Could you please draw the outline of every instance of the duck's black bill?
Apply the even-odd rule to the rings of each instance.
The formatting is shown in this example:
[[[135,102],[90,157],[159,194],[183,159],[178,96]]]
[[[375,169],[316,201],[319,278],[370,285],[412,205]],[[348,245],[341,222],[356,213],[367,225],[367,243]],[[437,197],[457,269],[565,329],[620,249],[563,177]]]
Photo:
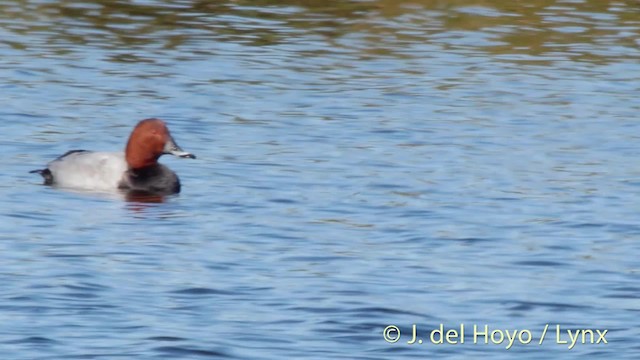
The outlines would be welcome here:
[[[197,157],[196,156],[188,152],[184,151],[181,147],[177,145],[173,139],[174,138],[169,138],[169,141],[166,142],[164,149],[164,154],[169,154],[182,158],[189,158],[194,159]]]

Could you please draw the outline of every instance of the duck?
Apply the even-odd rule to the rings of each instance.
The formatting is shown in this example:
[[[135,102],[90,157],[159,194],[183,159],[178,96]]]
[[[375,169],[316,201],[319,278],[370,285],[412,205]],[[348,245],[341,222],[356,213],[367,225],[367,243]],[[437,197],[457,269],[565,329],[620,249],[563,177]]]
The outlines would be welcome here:
[[[127,142],[124,152],[110,152],[79,150],[71,150],[48,163],[46,168],[30,171],[39,174],[44,178],[44,185],[50,185],[64,188],[95,191],[111,191],[118,190],[130,193],[156,195],[165,195],[176,194],[181,191],[181,184],[178,176],[166,166],[157,161],[163,154],[170,154],[178,157],[196,159],[195,155],[185,151],[177,145],[164,121],[157,118],[148,118],[140,121],[134,128]]]

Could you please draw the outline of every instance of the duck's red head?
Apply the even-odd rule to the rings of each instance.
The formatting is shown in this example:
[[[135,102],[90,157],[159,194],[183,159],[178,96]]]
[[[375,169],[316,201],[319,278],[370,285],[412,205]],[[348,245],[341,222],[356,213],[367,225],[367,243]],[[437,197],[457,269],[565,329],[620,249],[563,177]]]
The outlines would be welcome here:
[[[188,158],[195,158],[195,156],[182,150],[174,141],[165,123],[159,119],[153,118],[140,121],[133,130],[128,141],[125,151],[125,155],[128,166],[132,169],[137,169],[146,167],[156,165],[159,157],[164,154],[171,154],[179,157]]]

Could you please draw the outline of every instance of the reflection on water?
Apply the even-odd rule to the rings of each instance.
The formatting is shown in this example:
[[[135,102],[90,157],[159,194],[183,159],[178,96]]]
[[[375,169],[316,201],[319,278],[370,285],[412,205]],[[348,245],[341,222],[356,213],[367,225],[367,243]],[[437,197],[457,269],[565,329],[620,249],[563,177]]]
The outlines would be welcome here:
[[[126,201],[130,202],[139,203],[161,203],[165,201],[165,196],[161,195],[154,194],[150,194],[145,192],[140,192],[130,191],[126,193]]]
[[[598,358],[635,359],[639,351],[638,296],[639,173],[633,164],[638,152],[640,14],[637,0],[519,1],[301,1],[0,1],[0,126],[3,136],[3,170],[0,174],[0,279],[1,353],[7,359],[128,358],[350,359],[477,358],[507,359]],[[181,176],[182,193],[166,197],[74,192],[45,186],[28,172],[73,147],[112,151],[124,147],[128,132],[138,119],[156,116],[170,121],[182,144],[199,155],[195,166],[168,157],[162,161]],[[570,351],[558,344],[505,346],[467,343],[459,346],[409,346],[405,338],[393,345],[383,341],[382,330],[393,323],[408,335],[412,326],[435,328],[442,322],[448,328],[477,325],[510,330],[529,329],[536,338],[547,323],[573,329],[610,329],[608,345],[582,344]]]
[[[308,54],[317,56],[327,52],[358,51],[364,56],[425,56],[422,47],[432,43],[443,50],[471,48],[491,56],[508,55],[504,60],[533,60],[535,56],[550,61],[566,56],[578,60],[602,62],[612,58],[612,50],[618,58],[631,59],[637,55],[639,14],[637,0],[613,1],[588,0],[580,1],[558,1],[541,0],[518,4],[501,1],[416,1],[374,0],[370,1],[244,1],[222,2],[200,1],[150,1],[146,2],[114,1],[76,2],[0,1],[0,16],[3,20],[5,35],[1,41],[15,49],[29,50],[30,42],[37,38],[61,55],[78,45],[122,49],[109,60],[120,62],[158,61],[134,50],[143,50],[152,52],[191,49],[193,53],[172,54],[184,58],[213,54],[213,49],[191,46],[196,41],[225,41],[254,46],[263,46],[296,43],[300,41],[326,41],[333,46],[316,48]]]

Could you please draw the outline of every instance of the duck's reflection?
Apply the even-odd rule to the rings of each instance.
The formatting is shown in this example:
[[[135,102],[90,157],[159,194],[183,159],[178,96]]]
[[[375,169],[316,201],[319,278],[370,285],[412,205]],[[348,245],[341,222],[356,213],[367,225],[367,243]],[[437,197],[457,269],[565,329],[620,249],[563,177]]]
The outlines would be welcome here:
[[[165,202],[165,195],[143,191],[126,191],[125,194],[125,199],[127,202],[140,203],[161,203]]]
[[[146,192],[144,191],[127,191],[122,193],[123,198],[126,203],[127,210],[130,211],[135,218],[149,218],[150,215],[153,218],[170,218],[175,216],[174,209],[168,208],[164,205],[175,195],[170,195]]]

